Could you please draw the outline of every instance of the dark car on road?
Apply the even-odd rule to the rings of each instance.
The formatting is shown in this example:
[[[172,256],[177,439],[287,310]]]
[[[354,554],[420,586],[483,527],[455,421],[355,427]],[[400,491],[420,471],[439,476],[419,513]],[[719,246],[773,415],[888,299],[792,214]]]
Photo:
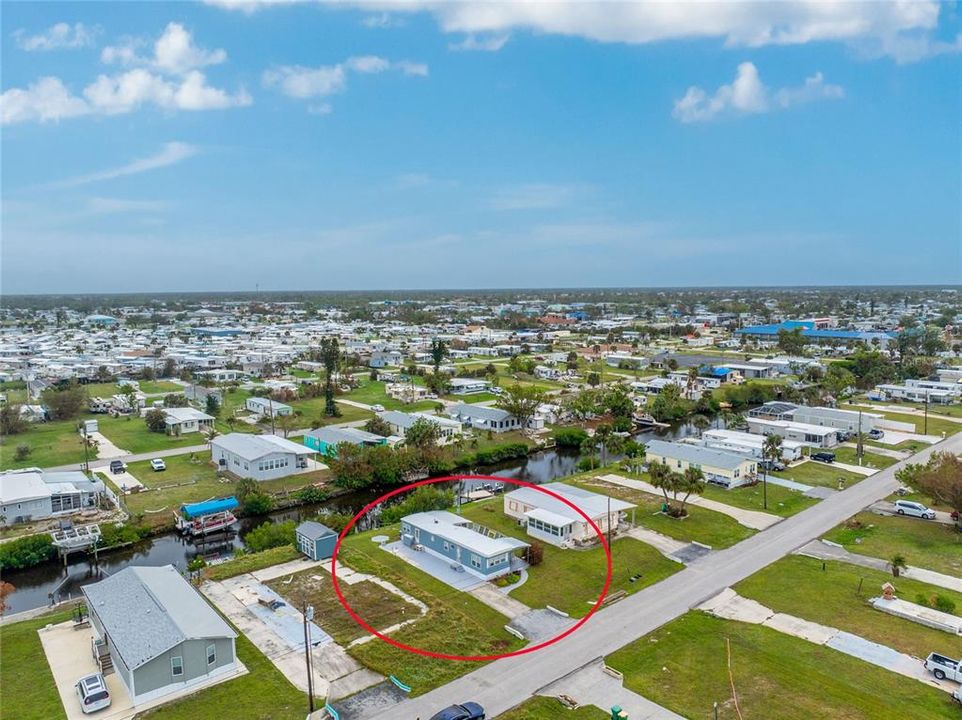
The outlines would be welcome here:
[[[119,460],[114,460],[110,462],[109,469],[112,474],[119,474],[125,472],[126,468],[124,463]]]
[[[459,705],[453,705],[440,711],[431,717],[430,720],[485,720],[485,711],[481,706],[473,702],[466,702]]]
[[[833,463],[836,457],[834,453],[828,452],[819,452],[811,455],[811,459],[817,461],[827,463]]]

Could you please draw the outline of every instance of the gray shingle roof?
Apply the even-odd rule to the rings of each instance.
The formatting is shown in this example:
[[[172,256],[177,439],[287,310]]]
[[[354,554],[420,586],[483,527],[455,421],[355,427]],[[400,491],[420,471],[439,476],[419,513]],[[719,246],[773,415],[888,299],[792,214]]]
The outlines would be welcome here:
[[[99,618],[114,647],[129,669],[135,669],[188,639],[233,638],[237,635],[225,622],[171,565],[160,567],[129,567],[97,583],[82,588],[91,612]]]
[[[322,524],[315,521],[305,521],[296,527],[296,533],[304,536],[313,541],[325,537],[332,535],[338,535],[335,531]]]

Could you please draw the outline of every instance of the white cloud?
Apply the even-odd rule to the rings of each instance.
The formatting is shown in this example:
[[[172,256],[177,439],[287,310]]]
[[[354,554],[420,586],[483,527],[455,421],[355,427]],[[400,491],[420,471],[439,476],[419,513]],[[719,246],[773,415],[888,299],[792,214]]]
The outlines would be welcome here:
[[[5,125],[31,121],[49,122],[61,120],[88,114],[91,110],[84,100],[73,95],[59,78],[49,76],[41,78],[24,89],[13,88],[0,94],[0,124]]]
[[[172,141],[165,144],[159,152],[151,156],[135,160],[125,165],[89,174],[66,179],[47,186],[49,188],[59,188],[72,187],[141,173],[177,164],[197,154],[198,147],[178,141]]]
[[[570,201],[576,192],[575,186],[544,183],[530,183],[501,189],[491,198],[490,203],[493,208],[501,210],[513,210],[544,209],[560,207]]]
[[[191,33],[180,23],[170,22],[153,44],[153,53],[151,57],[142,57],[137,51],[147,43],[142,38],[133,38],[121,45],[105,47],[101,53],[101,61],[106,64],[139,65],[148,65],[159,71],[172,74],[183,74],[195,69],[225,62],[228,57],[224,49],[208,50],[199,47],[195,44]]]
[[[386,12],[370,15],[362,19],[361,23],[364,27],[381,29],[401,26],[405,23],[400,19]]]
[[[470,33],[462,41],[448,45],[449,49],[455,51],[473,51],[496,52],[503,48],[510,38],[508,34],[486,36],[480,38]]]
[[[839,99],[845,96],[842,86],[825,83],[822,73],[818,72],[805,80],[803,85],[796,87],[785,87],[772,92],[762,83],[755,65],[750,62],[743,62],[738,66],[735,79],[731,84],[721,86],[711,95],[698,86],[690,86],[685,95],[674,103],[673,117],[684,123],[702,122],[725,116],[764,113],[774,109],[785,109],[792,106],[823,99]]]
[[[444,32],[501,35],[518,30],[585,38],[593,41],[640,44],[679,39],[716,38],[733,47],[758,47],[770,45],[795,45],[821,41],[842,42],[858,46],[870,42],[880,53],[910,58],[913,54],[898,46],[903,35],[921,34],[927,37],[937,28],[942,4],[937,0],[873,3],[842,0],[757,2],[749,3],[732,1],[675,3],[642,1],[622,2],[511,0],[494,3],[483,0],[402,0],[313,0],[335,8],[356,8],[371,13],[404,13],[427,12],[433,15]],[[272,6],[291,3],[299,0],[204,0],[210,4],[247,13]]]
[[[28,35],[25,29],[19,29],[13,33],[17,46],[26,51],[46,51],[62,49],[78,49],[93,45],[100,28],[87,27],[82,23],[70,24],[62,22],[54,25],[43,32],[35,35]]]
[[[262,82],[266,87],[277,88],[288,97],[303,99],[328,96],[340,93],[345,90],[349,73],[370,74],[378,74],[393,70],[412,76],[428,76],[428,68],[426,64],[416,63],[406,60],[393,62],[378,56],[352,56],[342,63],[317,67],[291,66],[279,66],[265,71],[262,76]]]

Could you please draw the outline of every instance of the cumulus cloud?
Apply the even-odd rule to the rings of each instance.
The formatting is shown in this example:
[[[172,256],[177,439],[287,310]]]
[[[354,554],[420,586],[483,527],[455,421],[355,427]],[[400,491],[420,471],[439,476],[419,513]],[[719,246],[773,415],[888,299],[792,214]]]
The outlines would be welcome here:
[[[99,28],[92,28],[80,23],[70,24],[62,22],[54,25],[39,34],[29,35],[25,29],[17,29],[13,34],[18,47],[28,52],[57,50],[64,49],[76,49],[88,47],[94,44]]]
[[[473,51],[496,52],[502,49],[511,37],[507,34],[495,35],[484,37],[479,37],[472,34],[467,36],[459,42],[449,44],[448,49],[455,51]]]
[[[684,123],[703,122],[726,116],[758,114],[823,99],[839,99],[845,96],[841,86],[826,83],[821,72],[805,79],[803,85],[795,87],[785,87],[772,91],[764,85],[754,64],[750,62],[743,62],[738,66],[735,78],[731,84],[722,85],[711,94],[696,86],[689,87],[685,95],[674,103],[673,117]]]
[[[31,121],[57,121],[84,115],[112,115],[128,113],[144,106],[153,106],[166,110],[200,111],[245,106],[252,103],[251,96],[242,88],[233,92],[208,85],[206,76],[198,68],[226,61],[226,52],[221,49],[210,51],[196,46],[190,33],[179,23],[170,23],[153,44],[151,57],[142,57],[137,51],[146,44],[143,40],[133,39],[122,45],[105,47],[101,54],[102,63],[139,66],[116,74],[101,74],[76,96],[58,77],[44,77],[24,88],[13,88],[0,95],[0,123],[9,124]]]
[[[105,47],[101,53],[101,60],[106,64],[139,65],[150,66],[159,71],[174,74],[182,74],[194,69],[224,63],[228,57],[224,49],[207,50],[196,45],[190,32],[180,23],[170,22],[153,44],[151,57],[143,57],[137,51],[147,43],[138,38],[130,39],[124,44]]]
[[[379,74],[390,71],[395,71],[412,76],[428,76],[428,68],[426,64],[412,62],[407,60],[391,61],[378,56],[369,55],[351,57],[341,63],[315,67],[295,66],[278,66],[265,71],[262,76],[262,82],[266,87],[279,89],[283,94],[296,99],[308,99],[333,95],[343,92],[347,86],[347,80],[350,73],[363,74]]]
[[[679,39],[716,38],[732,47],[758,47],[772,45],[795,45],[821,41],[843,42],[857,46],[870,45],[879,53],[910,61],[924,57],[900,42],[905,35],[929,38],[937,27],[942,4],[937,0],[918,0],[911,2],[861,3],[848,0],[823,0],[819,2],[733,2],[696,3],[634,2],[602,3],[591,0],[573,0],[566,2],[541,2],[537,0],[509,0],[493,3],[483,0],[464,0],[457,2],[438,0],[310,0],[336,8],[356,8],[371,13],[431,13],[445,33],[504,35],[517,30],[585,38],[593,41],[640,44]],[[250,14],[267,7],[294,3],[300,0],[204,0],[209,4]]]
[[[124,165],[97,172],[71,178],[53,184],[47,187],[56,188],[71,187],[138,174],[177,164],[197,154],[199,150],[196,146],[177,141],[165,143],[160,151],[150,156],[134,160]]]

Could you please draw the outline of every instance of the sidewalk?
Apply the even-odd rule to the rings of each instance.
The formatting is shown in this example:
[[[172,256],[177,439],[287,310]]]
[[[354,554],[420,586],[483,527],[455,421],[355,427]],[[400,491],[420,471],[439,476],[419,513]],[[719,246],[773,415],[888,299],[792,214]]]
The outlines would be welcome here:
[[[727,515],[743,525],[756,530],[764,530],[781,521],[783,518],[773,514],[739,508],[705,498],[699,495],[692,495],[689,499],[689,504],[718,512]],[[662,492],[649,483],[612,474],[599,476],[601,480],[625,487],[627,487],[658,496],[662,496]]]

